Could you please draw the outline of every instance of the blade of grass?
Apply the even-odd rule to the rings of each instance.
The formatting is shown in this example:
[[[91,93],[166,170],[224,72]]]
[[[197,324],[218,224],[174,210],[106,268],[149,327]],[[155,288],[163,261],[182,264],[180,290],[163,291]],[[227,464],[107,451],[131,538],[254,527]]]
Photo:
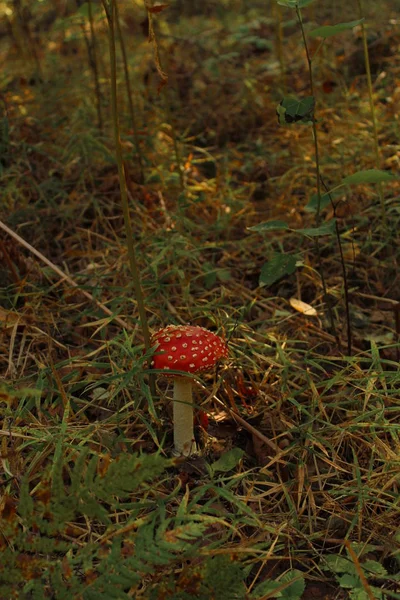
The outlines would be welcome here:
[[[134,287],[142,331],[146,352],[150,351],[151,347],[150,335],[147,320],[146,311],[140,278],[140,274],[135,251],[133,233],[129,208],[126,180],[121,147],[119,119],[118,116],[116,51],[115,34],[116,10],[115,0],[108,3],[103,0],[103,4],[107,19],[108,25],[108,33],[111,73],[111,100],[117,163],[122,207],[124,219],[127,245],[131,274]],[[155,394],[155,389],[154,378],[150,377],[151,392]]]

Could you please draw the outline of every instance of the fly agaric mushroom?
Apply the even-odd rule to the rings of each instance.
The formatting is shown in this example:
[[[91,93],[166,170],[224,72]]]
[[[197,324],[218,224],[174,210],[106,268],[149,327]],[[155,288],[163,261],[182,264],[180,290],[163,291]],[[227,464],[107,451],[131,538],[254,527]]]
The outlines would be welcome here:
[[[212,369],[220,358],[226,358],[228,354],[228,346],[222,338],[202,327],[189,325],[183,326],[170,325],[152,335],[152,345],[156,346],[156,353],[153,358],[152,365],[156,369],[181,371],[191,374],[196,374]],[[180,455],[189,456],[197,451],[194,437],[193,416],[192,378],[171,373],[174,382],[173,403],[174,443],[175,452]]]

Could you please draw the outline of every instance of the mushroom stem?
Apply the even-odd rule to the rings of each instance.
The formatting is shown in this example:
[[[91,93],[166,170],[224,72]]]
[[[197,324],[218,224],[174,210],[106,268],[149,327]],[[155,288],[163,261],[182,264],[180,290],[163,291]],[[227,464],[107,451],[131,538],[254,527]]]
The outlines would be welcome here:
[[[173,406],[174,438],[174,448],[176,454],[186,456],[196,453],[197,449],[194,436],[192,385],[192,380],[188,377],[174,378]]]

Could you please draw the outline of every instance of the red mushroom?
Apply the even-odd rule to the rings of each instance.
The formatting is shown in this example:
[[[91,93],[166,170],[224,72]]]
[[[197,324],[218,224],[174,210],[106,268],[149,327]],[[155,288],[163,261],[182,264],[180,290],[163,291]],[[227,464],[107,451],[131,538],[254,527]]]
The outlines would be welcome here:
[[[228,357],[228,347],[225,341],[215,334],[199,326],[180,326],[170,325],[154,334],[152,338],[152,345],[156,345],[156,352],[151,365],[157,369],[183,371],[191,374],[195,374],[212,369],[219,359]],[[170,374],[174,381],[173,404],[174,438],[174,447],[177,454],[187,456],[197,451],[194,435],[193,418],[192,378]]]

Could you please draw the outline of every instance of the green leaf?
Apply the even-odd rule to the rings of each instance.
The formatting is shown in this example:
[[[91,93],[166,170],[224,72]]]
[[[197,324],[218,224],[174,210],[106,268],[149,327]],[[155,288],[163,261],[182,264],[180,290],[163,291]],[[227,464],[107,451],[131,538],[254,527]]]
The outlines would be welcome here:
[[[243,566],[238,562],[233,561],[229,556],[222,555],[218,556],[207,558],[202,587],[204,588],[204,593],[200,596],[207,598],[211,598],[239,600],[244,600],[246,596],[245,587],[243,581]],[[196,594],[189,597],[200,597]]]
[[[282,576],[279,581],[280,584],[288,582],[292,582],[288,587],[281,591],[281,595],[282,599],[287,600],[300,600],[304,592],[305,586],[305,581],[302,572],[296,569],[293,569]]]
[[[370,597],[368,595],[362,588],[356,588],[350,591],[350,596],[351,600],[369,600]]]
[[[219,269],[216,273],[216,274],[218,278],[221,282],[225,282],[231,280],[232,277],[231,272],[229,269]]]
[[[279,588],[281,584],[278,582],[269,580],[265,580],[255,587],[250,597],[255,600],[263,597],[267,595],[272,598],[282,598],[282,592],[276,592],[276,594],[272,595],[275,589]]]
[[[373,544],[364,544],[366,543],[352,541],[352,545],[353,549],[358,556],[359,557],[360,557],[368,553],[373,553],[377,550],[377,546]]]
[[[267,595],[272,598],[281,598],[285,600],[300,600],[304,592],[305,586],[305,581],[302,572],[296,569],[294,569],[284,574],[278,581],[267,580],[256,586],[251,596],[251,600],[261,598]],[[289,585],[278,592],[273,593],[277,589],[282,588],[282,584],[289,583]]]
[[[347,573],[346,573],[341,576],[338,579],[340,586],[344,588],[353,589],[361,586],[361,582],[359,577],[358,576]]]
[[[90,3],[86,2],[80,6],[77,11],[77,15],[78,14],[88,19],[89,17],[89,4]],[[92,14],[93,16],[98,12],[100,11],[100,7],[94,3],[92,3]]]
[[[318,203],[318,194],[313,194],[310,199],[308,203],[305,207],[306,212],[315,212],[317,211]],[[322,210],[327,207],[330,203],[330,198],[334,196],[333,195],[332,193],[326,193],[322,195],[321,194],[320,206],[320,210]]]
[[[287,223],[283,221],[279,220],[273,220],[275,221],[270,221],[262,222],[254,226],[247,228],[251,231],[255,231],[260,232],[278,230],[285,230],[289,229],[289,227]]]
[[[204,279],[204,285],[206,289],[208,289],[212,288],[215,284],[217,279],[216,273],[215,271],[206,275]]]
[[[34,503],[32,497],[30,496],[28,478],[24,478],[22,481],[21,486],[19,503],[18,507],[18,511],[22,518],[26,520],[30,520],[30,519],[33,514],[34,507]]]
[[[349,22],[345,22],[334,25],[321,26],[309,32],[309,37],[319,37],[328,38],[341,33],[345,31],[349,30],[358,25],[362,23],[366,19],[362,18],[363,19],[356,20]]]
[[[307,228],[294,230],[302,235],[312,237],[316,237],[326,235],[332,235],[335,231],[335,227],[336,219],[331,219],[320,226],[316,228]]]
[[[362,563],[362,565],[363,569],[378,576],[387,576],[387,571],[384,566],[380,563],[376,561],[372,560],[366,560],[366,561]]]
[[[286,7],[293,8],[303,8],[310,4],[315,0],[278,0],[278,4]]]
[[[280,125],[293,124],[291,123],[300,122],[305,124],[312,123],[314,119],[315,100],[313,96],[307,96],[301,99],[300,100],[292,96],[288,96],[281,101],[277,108],[278,121]]]
[[[386,593],[384,597],[381,589],[371,585],[370,587],[374,596],[375,596],[376,600],[382,600],[383,598],[387,598]],[[391,596],[394,598],[399,598],[399,596],[397,595],[395,596]],[[368,599],[369,600],[370,596]]]
[[[295,271],[297,259],[295,255],[280,253],[275,253],[269,262],[264,264],[261,270],[259,281],[259,284],[269,286],[283,277],[283,276],[292,274]]]
[[[346,573],[356,575],[356,570],[353,563],[348,559],[344,557],[337,555],[327,555],[325,558],[326,567],[322,567],[331,571],[334,573]]]
[[[97,475],[92,485],[92,489],[99,499],[108,499],[110,494],[118,496],[122,498],[127,496],[145,482],[160,475],[164,471],[166,467],[171,465],[172,461],[155,454],[141,455],[120,454],[115,460],[111,462],[105,474],[103,475]]]
[[[369,170],[365,170],[359,171],[347,177],[342,180],[342,184],[347,185],[367,183],[378,183],[396,180],[395,176],[390,173],[389,172],[375,169],[371,169]]]
[[[89,3],[87,2],[83,4],[82,4],[77,11],[77,14],[79,14],[84,17],[87,18],[89,17]]]
[[[221,456],[218,460],[213,463],[210,467],[212,474],[219,472],[227,472],[235,468],[243,456],[245,452],[241,449],[236,447],[221,455]]]
[[[297,19],[290,19],[282,22],[281,25],[283,29],[287,28],[291,28],[297,25],[298,23]]]

